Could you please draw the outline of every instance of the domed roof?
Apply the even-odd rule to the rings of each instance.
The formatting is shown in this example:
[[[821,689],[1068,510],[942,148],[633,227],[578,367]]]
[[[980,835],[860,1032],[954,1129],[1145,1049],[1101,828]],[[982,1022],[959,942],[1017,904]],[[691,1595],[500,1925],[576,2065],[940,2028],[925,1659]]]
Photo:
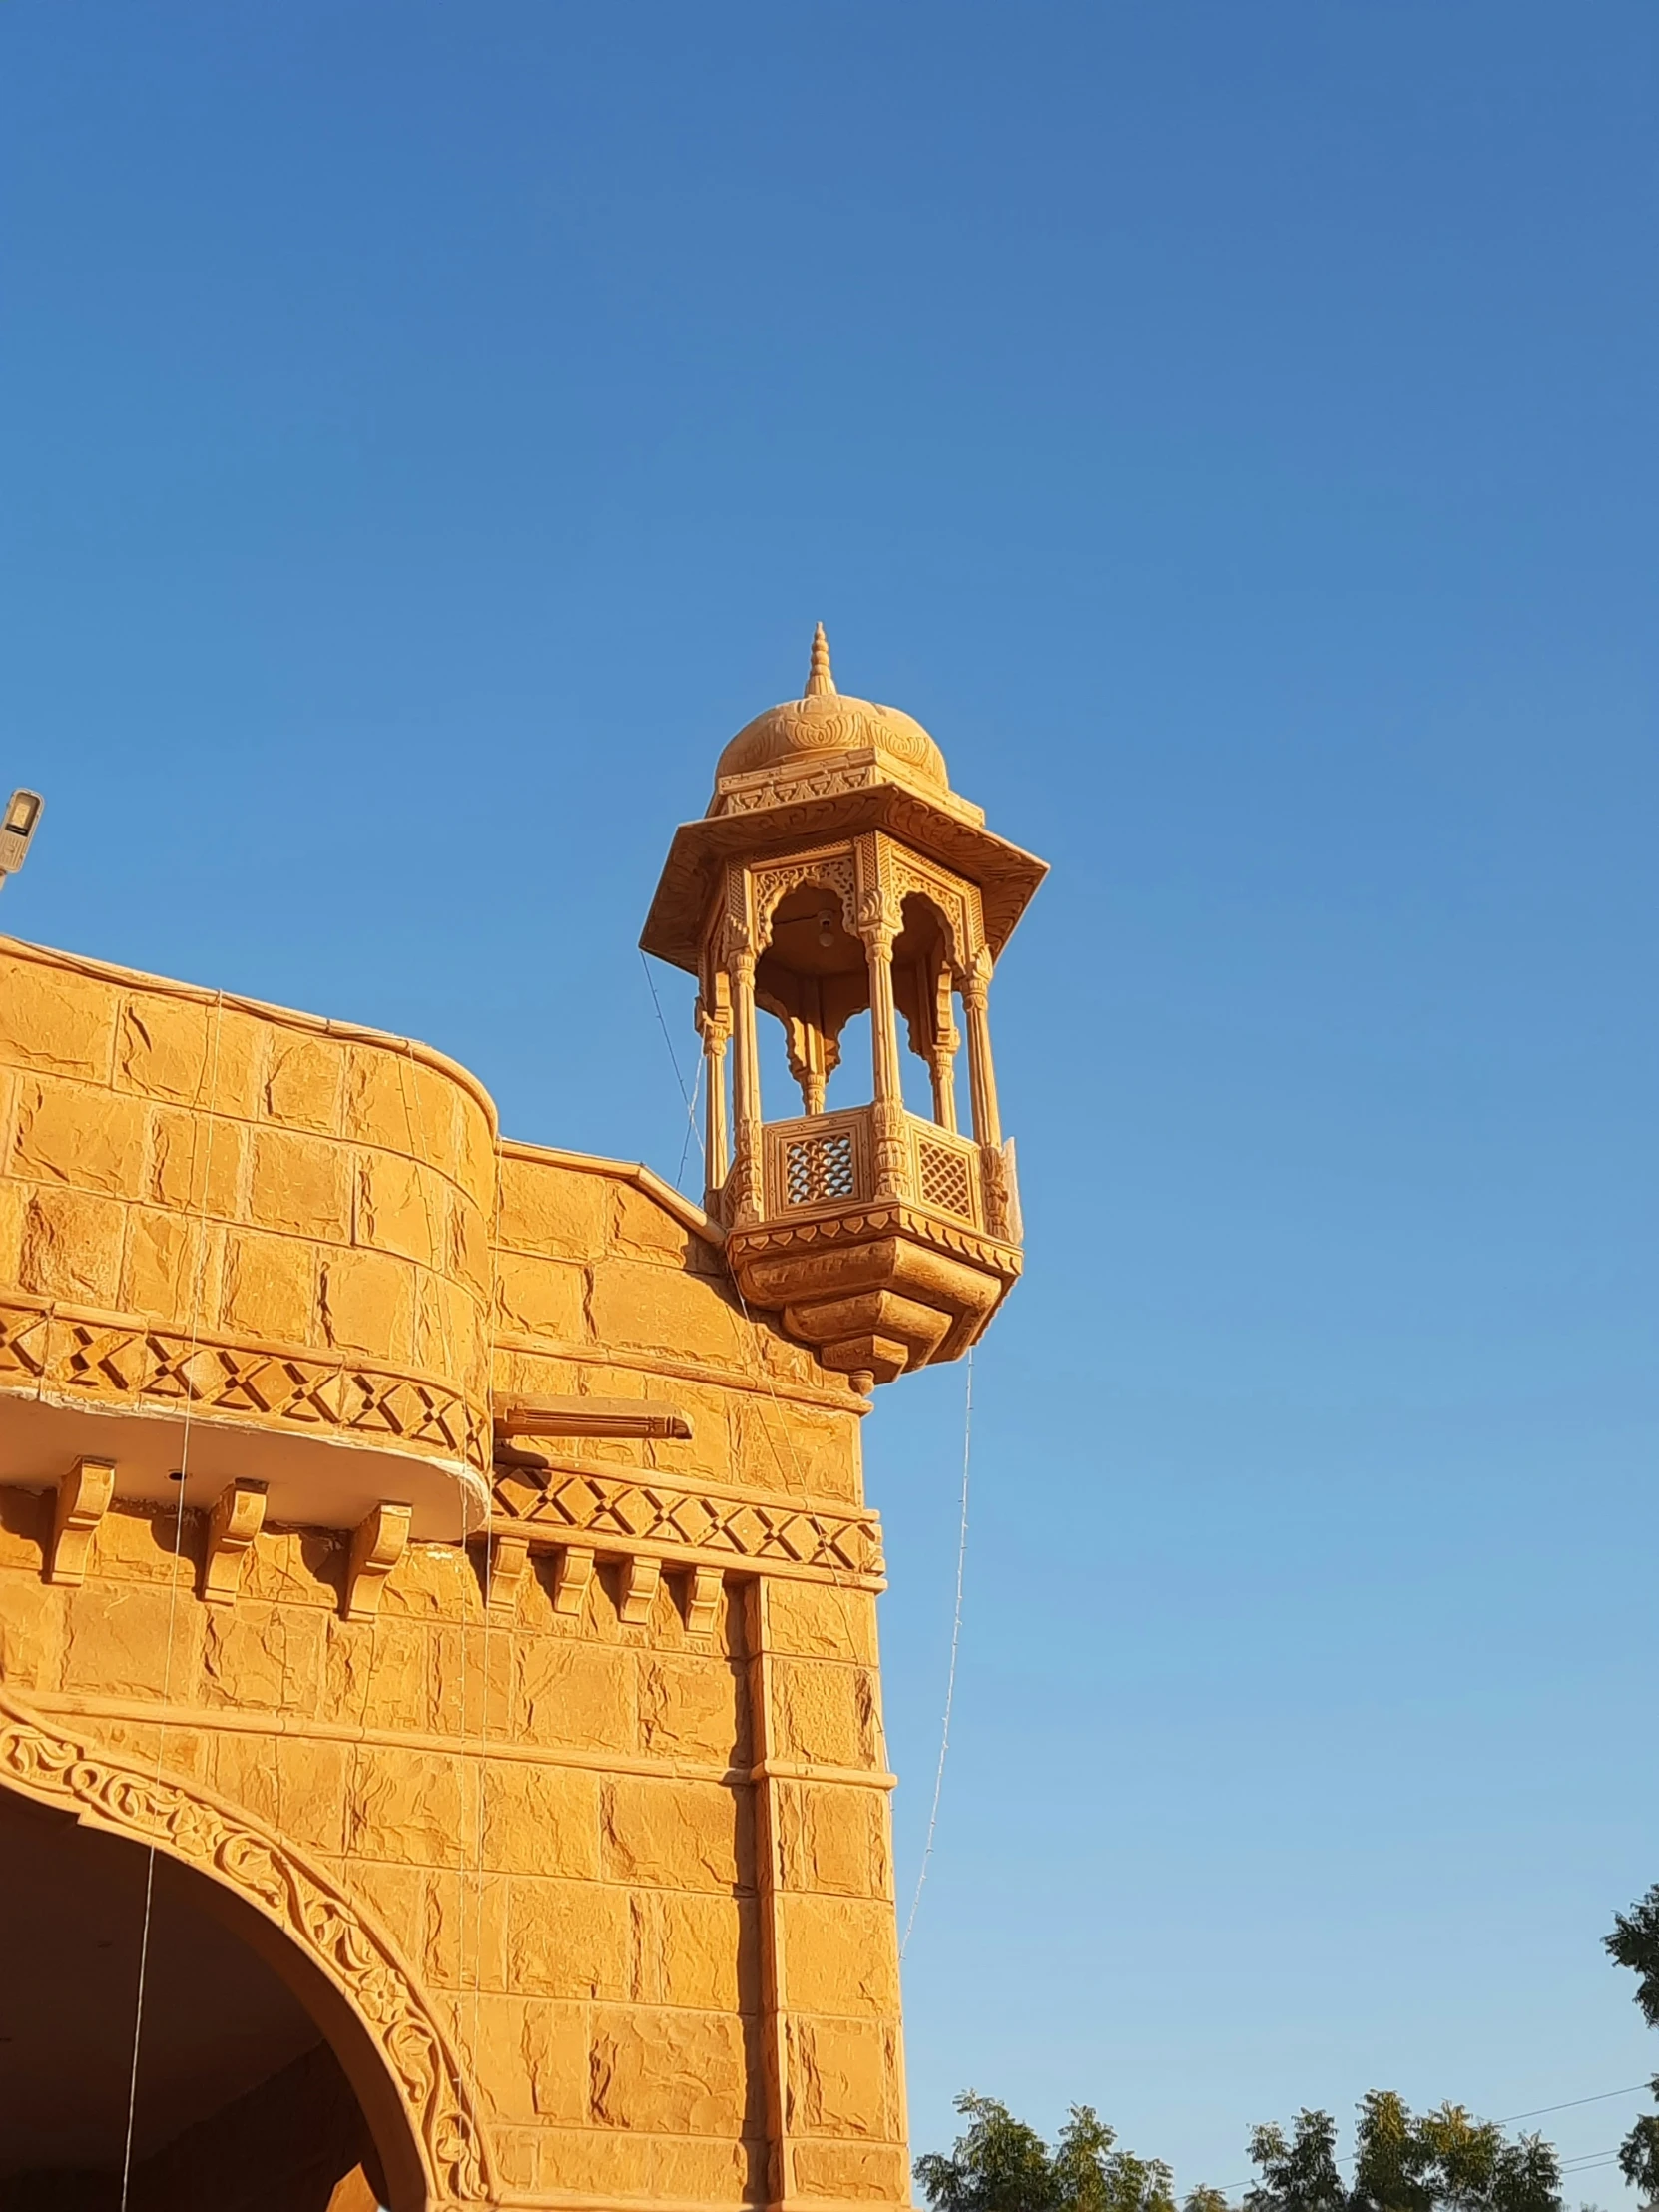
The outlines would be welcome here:
[[[926,730],[910,716],[894,708],[837,693],[831,674],[828,641],[822,623],[817,626],[805,695],[772,707],[745,726],[724,749],[717,766],[717,788],[727,779],[798,763],[805,767],[824,756],[874,751],[904,779],[948,791],[948,774],[942,752]]]

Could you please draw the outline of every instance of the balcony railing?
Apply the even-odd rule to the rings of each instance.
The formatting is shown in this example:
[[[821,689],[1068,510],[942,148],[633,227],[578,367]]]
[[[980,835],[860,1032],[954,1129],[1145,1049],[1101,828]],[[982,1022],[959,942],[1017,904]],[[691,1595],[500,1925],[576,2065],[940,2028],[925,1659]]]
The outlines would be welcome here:
[[[830,1213],[875,1197],[873,1109],[867,1106],[764,1126],[764,1210],[769,1220]],[[980,1149],[971,1140],[906,1112],[905,1199],[955,1221],[983,1231],[987,1223]]]

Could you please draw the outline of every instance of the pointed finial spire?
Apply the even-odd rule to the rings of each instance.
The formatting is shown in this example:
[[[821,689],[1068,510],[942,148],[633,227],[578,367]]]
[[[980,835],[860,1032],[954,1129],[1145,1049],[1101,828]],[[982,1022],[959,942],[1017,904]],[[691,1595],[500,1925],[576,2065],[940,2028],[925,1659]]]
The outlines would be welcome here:
[[[836,688],[831,674],[829,644],[824,626],[821,621],[817,626],[812,647],[810,670],[804,694],[807,698],[835,694]]]

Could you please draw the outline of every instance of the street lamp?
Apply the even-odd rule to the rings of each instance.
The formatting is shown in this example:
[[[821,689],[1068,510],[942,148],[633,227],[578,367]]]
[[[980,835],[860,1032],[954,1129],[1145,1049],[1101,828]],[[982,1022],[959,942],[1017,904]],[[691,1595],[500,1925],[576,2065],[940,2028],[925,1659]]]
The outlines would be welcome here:
[[[44,808],[42,795],[20,787],[13,792],[0,823],[0,888],[6,878],[22,868]]]

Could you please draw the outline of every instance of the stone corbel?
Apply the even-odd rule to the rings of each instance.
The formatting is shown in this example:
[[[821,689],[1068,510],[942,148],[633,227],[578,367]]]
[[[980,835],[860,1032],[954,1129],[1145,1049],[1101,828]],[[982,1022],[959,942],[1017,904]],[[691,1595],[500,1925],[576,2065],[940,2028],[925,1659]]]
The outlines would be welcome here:
[[[344,1613],[346,1620],[367,1621],[376,1617],[385,1580],[407,1548],[412,1510],[408,1504],[387,1501],[377,1505],[352,1533]]]
[[[595,1556],[591,1547],[565,1546],[559,1554],[554,1575],[552,1604],[555,1613],[568,1616],[580,1616],[595,1572]]]
[[[649,1619],[652,1605],[661,1581],[661,1560],[654,1556],[635,1555],[626,1559],[622,1567],[620,1617],[627,1624],[642,1624]]]
[[[691,1439],[692,1425],[688,1415],[675,1404],[656,1400],[574,1396],[549,1396],[507,1402],[494,1415],[495,1436],[502,1441],[522,1437]]]
[[[698,1567],[693,1570],[688,1591],[686,1622],[688,1632],[701,1635],[711,1633],[716,1626],[723,1588],[723,1575],[718,1567]]]
[[[516,1615],[518,1595],[529,1557],[529,1543],[526,1537],[514,1535],[495,1535],[490,1540],[487,1575],[487,1606],[491,1614],[510,1622]]]
[[[238,1479],[222,1490],[211,1511],[201,1576],[200,1594],[205,1602],[230,1606],[238,1595],[244,1556],[260,1533],[266,1513],[267,1487],[264,1482]]]
[[[78,1585],[84,1581],[94,1535],[113,1497],[116,1470],[113,1462],[82,1456],[60,1481],[57,1490],[46,1579],[55,1583]]]

